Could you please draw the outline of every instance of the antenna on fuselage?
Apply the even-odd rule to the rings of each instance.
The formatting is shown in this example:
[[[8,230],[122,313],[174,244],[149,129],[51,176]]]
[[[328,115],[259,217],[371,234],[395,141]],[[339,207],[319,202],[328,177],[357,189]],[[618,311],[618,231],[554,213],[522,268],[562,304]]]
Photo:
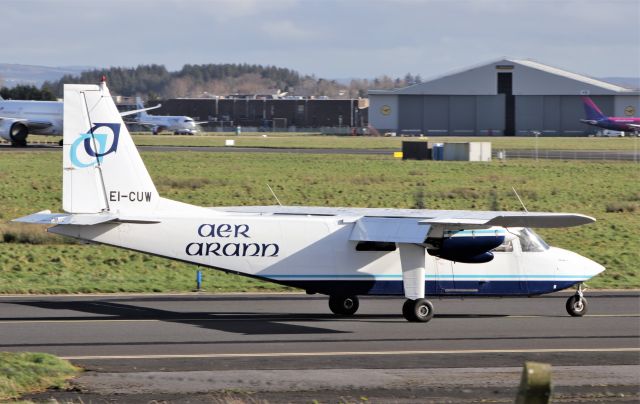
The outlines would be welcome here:
[[[276,200],[278,204],[278,205],[282,206],[282,204],[271,187],[270,187],[269,183],[266,183],[267,186],[270,191]]]
[[[528,211],[522,200],[518,194],[515,188],[513,186],[512,189],[517,198],[521,204],[525,212],[528,213]]]

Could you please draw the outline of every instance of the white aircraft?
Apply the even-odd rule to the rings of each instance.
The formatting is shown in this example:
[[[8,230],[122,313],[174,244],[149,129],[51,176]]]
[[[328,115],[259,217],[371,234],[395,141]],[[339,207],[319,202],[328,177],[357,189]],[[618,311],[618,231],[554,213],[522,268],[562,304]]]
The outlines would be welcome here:
[[[137,96],[136,100],[138,111],[142,110],[138,115],[137,119],[131,123],[142,125],[152,128],[151,129],[154,136],[163,131],[172,131],[175,135],[183,134],[194,135],[198,130],[196,125],[208,122],[209,121],[196,122],[194,119],[187,116],[160,116],[147,114],[143,106],[141,98]],[[157,108],[161,105],[159,105],[152,108]]]
[[[65,85],[64,94],[63,213],[40,212],[15,220],[28,223],[55,224],[47,231],[87,241],[120,247],[304,289],[308,292],[329,295],[329,308],[338,315],[352,315],[359,307],[357,295],[397,295],[406,297],[402,312],[407,321],[428,322],[435,311],[425,296],[530,296],[553,292],[577,285],[577,293],[567,301],[566,308],[572,316],[582,316],[588,308],[580,284],[604,270],[604,266],[572,252],[548,246],[529,227],[569,227],[595,222],[593,218],[578,214],[519,212],[341,208],[291,206],[243,207],[200,207],[160,197],[110,96],[106,85]]]
[[[26,146],[26,139],[29,134],[49,135],[61,135],[63,132],[63,102],[55,101],[6,100],[0,97],[0,136],[6,140],[11,142],[12,146],[18,146],[22,147]],[[160,106],[158,106],[120,113],[121,117],[143,112]]]
[[[34,101],[12,100],[5,100],[0,97],[0,137],[11,142],[15,146],[26,146],[26,140],[29,133],[45,135],[61,135],[63,130],[63,103],[56,101]]]

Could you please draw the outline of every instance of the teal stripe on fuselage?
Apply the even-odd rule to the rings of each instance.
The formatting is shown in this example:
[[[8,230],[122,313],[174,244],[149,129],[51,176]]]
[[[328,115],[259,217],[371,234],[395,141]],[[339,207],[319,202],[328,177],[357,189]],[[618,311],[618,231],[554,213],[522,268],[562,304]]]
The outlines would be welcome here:
[[[583,276],[575,275],[547,275],[541,274],[531,275],[509,274],[488,274],[484,275],[480,274],[475,275],[460,275],[448,276],[426,275],[424,279],[433,280],[449,280],[488,279],[519,279],[523,280],[532,279],[551,279],[574,280],[582,280],[587,279]],[[402,274],[375,275],[371,274],[363,274],[343,275],[339,274],[333,275],[270,275],[265,275],[257,274],[258,276],[275,279],[311,279],[316,278],[326,280],[337,280],[349,278],[362,279],[395,279],[402,280]]]

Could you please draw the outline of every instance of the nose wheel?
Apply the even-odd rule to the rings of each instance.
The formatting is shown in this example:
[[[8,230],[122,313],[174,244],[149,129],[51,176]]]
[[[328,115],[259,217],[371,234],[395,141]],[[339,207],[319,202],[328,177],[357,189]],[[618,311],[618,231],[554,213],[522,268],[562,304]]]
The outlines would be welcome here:
[[[580,317],[584,316],[587,312],[588,306],[586,298],[584,298],[583,293],[582,284],[580,284],[575,294],[568,299],[566,303],[566,309],[569,315],[576,317]]]

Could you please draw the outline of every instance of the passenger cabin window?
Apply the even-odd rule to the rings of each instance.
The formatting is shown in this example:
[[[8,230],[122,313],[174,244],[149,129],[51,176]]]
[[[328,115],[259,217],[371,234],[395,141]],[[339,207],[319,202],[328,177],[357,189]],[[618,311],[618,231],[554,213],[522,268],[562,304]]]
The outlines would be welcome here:
[[[521,247],[522,252],[541,252],[549,249],[549,246],[535,233],[530,229],[524,228],[514,233],[518,236],[520,241]]]
[[[360,241],[356,246],[356,251],[396,251],[396,244],[392,242],[380,242],[364,241]]]
[[[513,245],[512,240],[508,240],[504,239],[506,240],[499,246],[493,249],[492,252],[513,252]]]

